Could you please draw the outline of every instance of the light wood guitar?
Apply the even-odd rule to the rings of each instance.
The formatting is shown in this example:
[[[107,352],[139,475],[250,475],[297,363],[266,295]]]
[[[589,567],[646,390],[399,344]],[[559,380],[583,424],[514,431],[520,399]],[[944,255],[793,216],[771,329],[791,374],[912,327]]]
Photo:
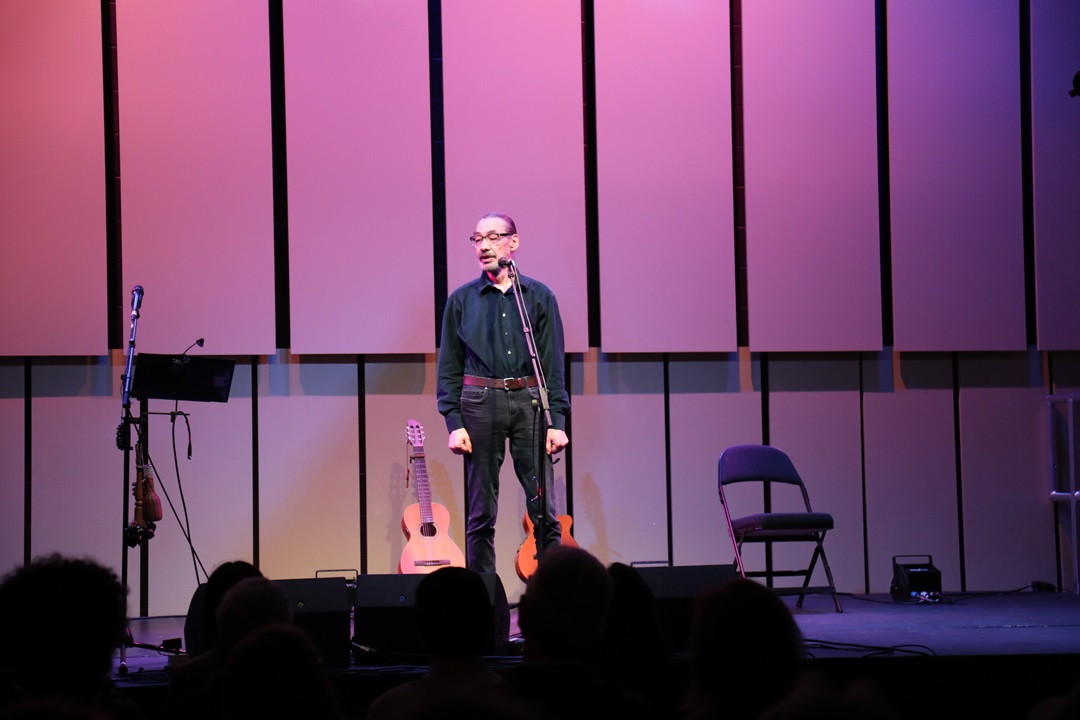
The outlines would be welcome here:
[[[536,570],[538,564],[534,525],[526,511],[523,520],[523,526],[526,532],[526,538],[519,549],[515,565],[516,572],[522,581],[526,581]],[[560,525],[560,538],[563,545],[577,547],[578,545],[570,533],[572,518],[568,515],[557,515]]]
[[[462,550],[450,537],[448,531],[450,523],[449,512],[445,506],[432,502],[424,452],[424,430],[418,422],[410,419],[407,423],[406,434],[411,450],[410,460],[414,473],[418,502],[407,507],[403,512],[402,527],[408,541],[402,552],[398,571],[402,574],[425,574],[446,566],[465,567],[465,560]]]

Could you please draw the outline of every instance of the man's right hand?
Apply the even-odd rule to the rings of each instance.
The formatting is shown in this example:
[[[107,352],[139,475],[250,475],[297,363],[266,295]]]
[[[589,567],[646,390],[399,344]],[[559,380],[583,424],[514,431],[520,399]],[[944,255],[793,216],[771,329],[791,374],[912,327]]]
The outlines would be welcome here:
[[[471,439],[466,429],[462,428],[449,433],[448,448],[455,454],[461,455],[466,454],[470,454],[472,451]]]

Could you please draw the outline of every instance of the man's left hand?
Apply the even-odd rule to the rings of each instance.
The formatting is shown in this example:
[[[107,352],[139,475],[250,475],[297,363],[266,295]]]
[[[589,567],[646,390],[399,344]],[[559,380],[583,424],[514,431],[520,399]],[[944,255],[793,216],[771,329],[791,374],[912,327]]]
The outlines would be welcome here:
[[[562,451],[569,443],[568,437],[564,431],[553,428],[549,428],[547,432],[546,445],[546,450],[549,455],[553,455]]]

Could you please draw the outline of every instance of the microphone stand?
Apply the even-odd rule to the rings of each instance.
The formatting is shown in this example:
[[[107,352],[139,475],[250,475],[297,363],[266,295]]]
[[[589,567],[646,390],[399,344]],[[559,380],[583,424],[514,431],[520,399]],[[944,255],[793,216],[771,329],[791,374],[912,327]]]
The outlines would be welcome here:
[[[533,368],[533,372],[538,381],[539,401],[538,410],[542,412],[542,421],[539,425],[536,452],[536,464],[538,493],[540,500],[540,521],[535,525],[538,536],[536,544],[538,562],[546,547],[547,532],[548,498],[546,452],[546,437],[548,428],[552,427],[552,423],[547,383],[539,360],[533,331],[530,318],[524,302],[515,263],[511,259],[505,266],[514,289],[514,296]]]
[[[130,397],[137,331],[143,288],[137,284],[133,290],[131,325],[125,371],[123,376],[122,405],[121,421],[116,434],[117,447],[123,451],[124,458],[123,479],[123,497],[122,501],[123,515],[122,525],[124,529],[123,534],[120,581],[126,599],[128,588],[128,542],[129,536],[128,521],[129,509],[128,490],[130,483],[131,428],[135,420],[132,416]],[[119,670],[121,674],[126,674],[126,652],[127,644],[126,640],[120,644],[119,651],[120,655]]]

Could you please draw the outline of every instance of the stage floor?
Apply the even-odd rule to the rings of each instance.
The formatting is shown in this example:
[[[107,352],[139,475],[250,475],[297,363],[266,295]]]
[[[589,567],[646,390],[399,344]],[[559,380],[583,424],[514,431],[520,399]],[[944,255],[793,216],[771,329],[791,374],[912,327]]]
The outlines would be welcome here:
[[[879,684],[898,708],[911,717],[939,716],[950,713],[1022,718],[1029,707],[1043,697],[1065,691],[1080,678],[1080,597],[1069,593],[1023,591],[1003,593],[944,593],[938,602],[896,603],[887,595],[842,595],[843,613],[836,613],[831,596],[807,596],[802,608],[794,608],[794,597],[785,597],[804,635],[808,667],[836,678],[842,683],[865,678]],[[359,689],[352,717],[362,717],[362,708],[380,689],[423,672],[423,661],[375,667],[369,662],[331,671],[335,681]],[[162,688],[168,681],[169,655],[139,646],[125,650],[125,669],[121,673],[119,653],[115,662],[117,684],[132,689]],[[183,636],[184,617],[133,618],[131,632],[135,642],[154,647]],[[521,659],[512,655],[491,658],[493,665],[504,667]],[[517,634],[515,610],[511,610],[511,638]]]

